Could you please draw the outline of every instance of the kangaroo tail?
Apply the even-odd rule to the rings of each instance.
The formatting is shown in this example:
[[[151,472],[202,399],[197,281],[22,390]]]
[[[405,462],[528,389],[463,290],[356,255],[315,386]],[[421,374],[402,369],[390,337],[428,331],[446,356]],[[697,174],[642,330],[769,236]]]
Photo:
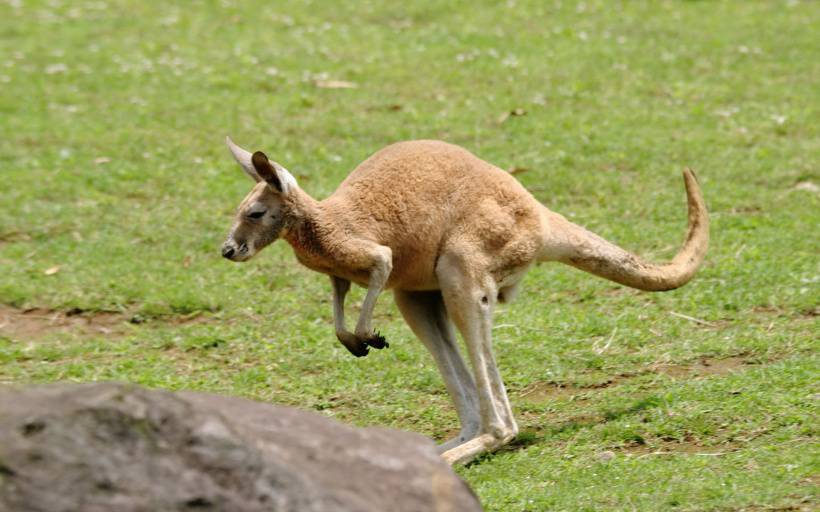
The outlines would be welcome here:
[[[583,228],[544,208],[544,242],[541,260],[556,260],[621,284],[646,291],[663,291],[677,288],[687,283],[693,276],[703,261],[709,242],[709,219],[702,193],[694,173],[688,168],[683,171],[688,203],[688,231],[684,245],[670,263],[664,264],[650,263]]]

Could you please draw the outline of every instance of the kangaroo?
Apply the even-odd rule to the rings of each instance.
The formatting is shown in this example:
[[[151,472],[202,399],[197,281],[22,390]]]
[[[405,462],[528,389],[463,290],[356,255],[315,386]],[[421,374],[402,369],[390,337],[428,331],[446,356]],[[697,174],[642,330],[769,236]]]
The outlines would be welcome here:
[[[668,291],[688,283],[704,259],[709,240],[709,219],[696,175],[689,169],[682,171],[688,200],[688,233],[682,248],[669,264],[650,264],[541,205],[513,176],[456,145],[430,140],[400,142],[383,148],[359,165],[326,200],[317,201],[303,191],[289,171],[259,151],[252,154],[225,138],[229,149],[240,166],[257,183],[239,206],[232,229],[222,247],[222,256],[235,262],[246,261],[279,237],[287,241],[303,266],[330,276],[333,292],[333,317],[337,339],[356,357],[366,356],[370,348],[383,349],[389,344],[370,324],[379,293],[389,288],[406,323],[432,355],[452,399],[461,424],[460,434],[438,446],[442,457],[451,464],[466,463],[482,453],[497,449],[515,438],[519,431],[492,351],[491,334],[495,305],[512,300],[524,273],[536,262],[558,261],[627,286],[648,291]],[[345,323],[344,300],[352,282],[368,289],[355,327],[351,333]],[[457,345],[455,329],[461,333],[473,370],[468,369]]]

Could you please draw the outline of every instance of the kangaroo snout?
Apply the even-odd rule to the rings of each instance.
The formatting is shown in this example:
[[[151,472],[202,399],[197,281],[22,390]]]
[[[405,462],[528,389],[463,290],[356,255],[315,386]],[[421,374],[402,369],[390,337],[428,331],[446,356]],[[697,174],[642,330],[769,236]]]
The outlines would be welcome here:
[[[251,255],[248,244],[243,242],[238,244],[235,240],[229,239],[222,246],[221,252],[223,257],[232,261],[241,262],[249,259]]]

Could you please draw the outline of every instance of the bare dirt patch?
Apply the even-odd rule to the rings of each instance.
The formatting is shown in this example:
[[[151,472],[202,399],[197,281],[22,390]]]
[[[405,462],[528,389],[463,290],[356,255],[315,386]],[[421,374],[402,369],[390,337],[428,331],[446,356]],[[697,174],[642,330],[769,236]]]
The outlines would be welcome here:
[[[683,364],[657,364],[650,366],[648,370],[630,374],[622,374],[614,376],[603,382],[595,384],[580,386],[572,384],[549,382],[538,382],[530,384],[521,390],[517,397],[533,403],[542,403],[547,401],[563,399],[578,400],[584,400],[587,393],[598,391],[619,385],[631,379],[652,373],[659,374],[675,379],[698,378],[713,376],[719,376],[742,371],[753,365],[747,355],[737,355],[723,358],[709,357],[701,358],[694,362]]]
[[[622,447],[616,450],[628,456],[641,458],[645,457],[675,455],[682,454],[700,456],[721,456],[739,450],[741,446],[735,443],[727,443],[719,445],[713,445],[705,446],[693,441],[665,441],[667,442],[648,444],[633,444]]]
[[[85,311],[77,309],[63,311],[41,308],[20,309],[5,305],[0,305],[0,335],[15,339],[34,339],[56,334],[68,334],[80,336],[92,336],[97,335],[118,336],[126,334],[132,325],[143,323],[147,320],[128,312]],[[162,320],[166,322],[176,324],[200,323],[206,321],[204,317],[196,315],[183,317],[170,317]]]
[[[70,332],[82,335],[105,334],[112,334],[121,333],[124,328],[124,315],[112,312],[103,312],[87,313],[75,311],[58,311],[40,308],[20,309],[7,306],[0,306],[0,334],[17,339],[39,338],[54,333],[65,333]]]
[[[628,377],[622,376],[617,376],[600,383],[582,386],[551,382],[537,382],[529,385],[522,390],[518,397],[529,401],[538,403],[549,400],[568,398],[575,400],[579,399],[583,399],[582,395],[586,392],[604,389],[618,384]]]
[[[653,372],[665,375],[672,378],[683,378],[713,376],[725,375],[746,369],[750,364],[746,356],[739,355],[725,358],[715,358],[707,357],[690,364],[679,364],[657,365],[652,368]]]
[[[811,308],[800,311],[800,314],[805,317],[810,318],[814,318],[820,316],[820,306],[816,306],[813,308]]]
[[[535,402],[539,402],[552,399],[564,398],[572,396],[579,392],[577,387],[569,385],[559,384],[551,382],[537,382],[524,388],[518,398],[524,398],[529,401]]]
[[[22,241],[30,241],[32,237],[28,234],[23,232],[17,231],[9,231],[0,233],[0,244],[17,242]]]

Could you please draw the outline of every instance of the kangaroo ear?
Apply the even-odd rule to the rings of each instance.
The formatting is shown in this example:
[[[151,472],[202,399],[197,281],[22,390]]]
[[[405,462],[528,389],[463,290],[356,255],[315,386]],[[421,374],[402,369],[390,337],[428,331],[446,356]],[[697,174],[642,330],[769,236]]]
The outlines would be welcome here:
[[[255,151],[252,156],[252,164],[257,173],[268,185],[281,193],[284,193],[283,185],[278,175],[277,170],[273,164],[269,160],[265,154],[260,151]]]
[[[256,182],[264,181],[273,189],[283,194],[288,194],[293,188],[297,187],[296,180],[290,172],[278,163],[269,160],[263,152],[257,152],[253,154],[236,145],[229,137],[226,137],[226,143],[230,151],[243,170]]]
[[[230,138],[226,136],[226,143],[231,154],[246,174],[256,182],[262,181],[262,179],[256,171],[252,162],[252,157],[251,153],[235,144]]]

